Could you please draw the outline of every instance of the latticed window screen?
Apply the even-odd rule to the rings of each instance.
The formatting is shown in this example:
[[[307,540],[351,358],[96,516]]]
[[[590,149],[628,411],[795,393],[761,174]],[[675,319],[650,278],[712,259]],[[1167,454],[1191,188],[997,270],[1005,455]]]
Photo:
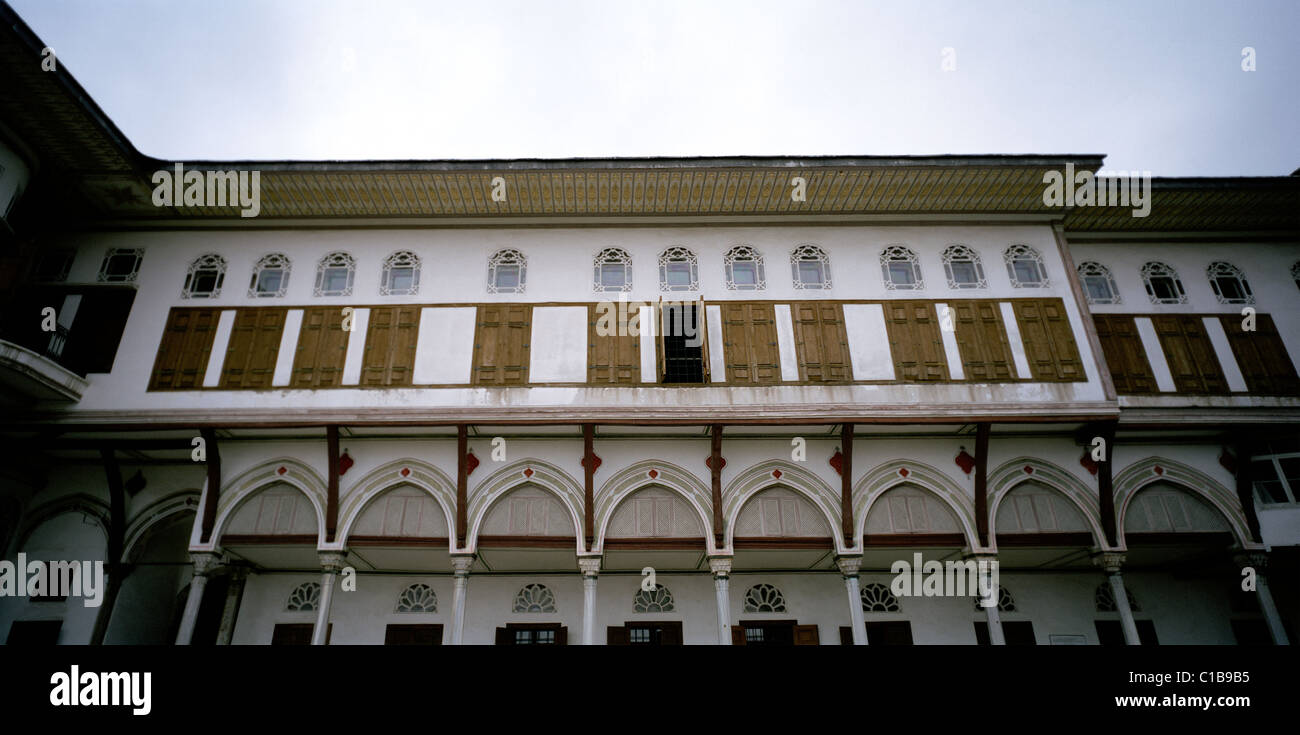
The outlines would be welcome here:
[[[728,251],[724,257],[724,265],[726,277],[725,287],[729,290],[765,290],[765,277],[763,259],[759,252],[748,246],[742,245],[734,247]]]
[[[1014,245],[1007,248],[1004,252],[1004,257],[1012,286],[1017,288],[1034,287],[1045,287],[1049,284],[1042,258],[1038,251],[1031,247],[1024,245]]]
[[[98,278],[99,282],[113,282],[128,283],[136,280],[141,263],[144,251],[143,249],[130,249],[114,248],[109,249],[102,263]]]
[[[381,295],[412,295],[419,293],[420,271],[420,258],[410,251],[398,251],[389,256],[384,262],[380,291]]]
[[[521,252],[515,249],[502,249],[493,254],[489,260],[488,293],[524,293],[526,285],[526,258]]]
[[[202,256],[194,261],[190,266],[184,284],[182,298],[214,298],[219,296],[226,271],[226,261],[219,255],[210,253]]]
[[[784,596],[778,588],[766,583],[752,586],[746,593],[744,597],[744,611],[748,613],[782,613],[787,612],[786,602]]]
[[[1110,270],[1106,267],[1096,262],[1084,262],[1079,265],[1078,272],[1089,303],[1096,304],[1117,304],[1122,302]]]
[[[864,612],[899,612],[901,608],[898,600],[886,584],[879,583],[869,583],[862,586],[860,592],[860,600]]]
[[[638,492],[620,504],[609,524],[607,535],[612,538],[655,537],[691,537],[702,536],[704,532],[698,514],[690,504],[671,491],[655,488],[648,488]]]
[[[829,257],[819,246],[808,244],[797,247],[791,254],[791,266],[794,289],[828,289],[832,287],[830,272]]]
[[[262,257],[255,265],[249,287],[249,297],[282,297],[286,292],[290,274],[291,264],[287,256],[281,253],[272,253]]]
[[[920,290],[925,288],[917,256],[911,249],[901,245],[893,245],[884,249],[880,256],[883,280],[885,288],[889,290]]]
[[[949,288],[962,289],[987,288],[987,282],[978,253],[966,245],[951,245],[943,251],[942,259]]]
[[[634,596],[633,605],[634,612],[641,613],[663,613],[675,611],[675,603],[672,595],[668,588],[662,585],[656,585],[653,590],[638,589]]]
[[[597,254],[594,261],[593,288],[594,292],[630,292],[632,288],[631,256],[622,248],[607,248]]]
[[[686,248],[674,247],[665,250],[659,255],[660,285],[660,290],[664,292],[681,291],[698,291],[698,266],[697,257],[694,252]]]
[[[355,259],[350,255],[341,251],[337,251],[327,254],[318,264],[317,276],[314,292],[315,296],[351,296],[355,271]]]
[[[1220,261],[1211,263],[1207,269],[1207,276],[1214,293],[1220,303],[1231,304],[1255,304],[1255,298],[1242,270],[1229,263]]]
[[[1145,286],[1152,303],[1159,304],[1179,304],[1186,303],[1187,299],[1183,286],[1175,269],[1163,263],[1157,262],[1148,262],[1142,266],[1141,271]]]
[[[555,598],[551,590],[543,584],[528,584],[519,590],[514,599],[513,612],[518,613],[552,613],[556,612]]]
[[[1014,612],[1017,610],[1015,601],[1013,596],[1005,587],[999,586],[997,607],[1000,612]],[[982,612],[984,608],[981,604],[981,599],[977,589],[974,599],[974,606],[976,611]]]
[[[318,607],[321,590],[320,584],[315,582],[298,584],[290,593],[286,606],[287,611],[315,611]]]
[[[414,613],[437,612],[437,600],[436,593],[429,585],[418,583],[406,587],[399,596],[396,611],[400,613]]]

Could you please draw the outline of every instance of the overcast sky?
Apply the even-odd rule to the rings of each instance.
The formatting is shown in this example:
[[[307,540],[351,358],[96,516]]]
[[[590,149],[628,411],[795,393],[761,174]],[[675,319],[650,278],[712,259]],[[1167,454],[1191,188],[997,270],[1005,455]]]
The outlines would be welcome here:
[[[140,151],[163,159],[382,159],[762,155],[895,155],[1009,153],[1103,153],[1109,170],[1148,170],[1163,176],[1286,175],[1300,166],[1300,0],[1202,2],[1191,0],[1132,1],[778,2],[485,1],[313,0],[8,0]],[[1254,47],[1256,71],[1242,71],[1242,48]],[[945,47],[956,69],[943,71]]]

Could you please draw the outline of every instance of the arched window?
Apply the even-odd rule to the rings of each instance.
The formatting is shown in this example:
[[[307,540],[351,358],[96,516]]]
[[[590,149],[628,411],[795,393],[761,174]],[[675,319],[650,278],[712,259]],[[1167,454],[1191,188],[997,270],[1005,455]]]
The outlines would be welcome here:
[[[1000,612],[1015,612],[1017,608],[1013,596],[1005,587],[999,586],[997,602],[997,607]],[[979,596],[978,591],[974,598],[974,604],[976,612],[981,612],[985,609],[981,602],[982,598]]]
[[[417,583],[406,587],[399,596],[395,612],[402,613],[414,613],[437,612],[437,598],[433,589],[427,584]]]
[[[318,296],[350,296],[352,292],[355,269],[355,262],[352,256],[342,251],[337,251],[328,254],[319,261],[314,294]]]
[[[419,293],[420,267],[420,259],[412,251],[397,251],[384,260],[380,291],[381,295],[413,295]]]
[[[593,291],[598,292],[630,292],[632,288],[631,257],[626,251],[620,248],[606,248],[596,255],[594,262],[594,270]]]
[[[633,604],[634,612],[641,613],[663,613],[675,611],[675,603],[672,595],[668,588],[662,585],[656,585],[653,590],[638,589],[634,596]]]
[[[123,283],[136,281],[144,250],[136,249],[113,248],[108,250],[102,263],[98,278],[99,282],[114,282]]]
[[[549,588],[541,584],[528,584],[519,590],[514,599],[513,612],[518,613],[556,613],[555,597]]]
[[[1104,582],[1097,587],[1094,594],[1094,598],[1097,612],[1117,612],[1118,608],[1109,582]],[[1125,593],[1128,599],[1130,609],[1134,612],[1140,612],[1141,609],[1136,599],[1130,589],[1125,586]]]
[[[879,583],[870,583],[863,586],[860,591],[860,601],[864,612],[899,612],[901,607],[897,598],[892,592],[887,585]]]
[[[190,265],[183,288],[182,298],[214,298],[219,295],[223,283],[226,270],[226,261],[217,254],[205,254],[197,259]]]
[[[831,289],[831,280],[828,255],[817,245],[805,244],[794,249],[791,254],[791,264],[794,289]]]
[[[1220,303],[1231,304],[1252,304],[1256,302],[1253,293],[1241,269],[1227,262],[1219,261],[1210,264],[1207,269],[1207,273],[1212,289]]]
[[[889,290],[919,290],[924,289],[924,283],[916,254],[907,247],[900,245],[893,245],[884,249],[880,256],[880,260],[885,288]]]
[[[318,582],[309,582],[297,585],[290,593],[286,606],[287,611],[315,611],[319,603],[321,588]]]
[[[987,288],[987,283],[979,255],[970,247],[963,245],[951,245],[942,252],[942,261],[944,266],[949,288],[961,289]]]
[[[1081,262],[1077,270],[1088,301],[1092,304],[1117,304],[1121,303],[1120,295],[1116,287],[1111,273],[1108,268],[1096,262]]]
[[[681,291],[698,291],[698,275],[697,258],[694,252],[686,248],[680,247],[671,247],[662,252],[659,257],[659,274],[660,290],[664,292]]]
[[[1152,302],[1156,304],[1179,304],[1186,303],[1187,299],[1185,292],[1176,271],[1172,267],[1160,262],[1148,262],[1142,266],[1141,272],[1147,292]]]
[[[728,251],[724,257],[724,263],[726,278],[726,289],[731,290],[765,290],[765,277],[763,259],[759,253],[749,246],[742,245],[734,247]]]
[[[290,272],[290,261],[283,253],[272,253],[262,257],[255,265],[249,287],[249,297],[282,297],[286,293]]]
[[[1012,286],[1017,288],[1036,287],[1047,287],[1049,283],[1041,256],[1035,249],[1025,245],[1012,245],[1004,251],[1004,257]]]
[[[744,612],[751,613],[782,613],[787,612],[786,602],[780,590],[771,584],[759,584],[749,588],[744,597]]]
[[[519,250],[512,249],[503,249],[493,254],[489,260],[488,293],[523,293],[526,285],[526,259]]]

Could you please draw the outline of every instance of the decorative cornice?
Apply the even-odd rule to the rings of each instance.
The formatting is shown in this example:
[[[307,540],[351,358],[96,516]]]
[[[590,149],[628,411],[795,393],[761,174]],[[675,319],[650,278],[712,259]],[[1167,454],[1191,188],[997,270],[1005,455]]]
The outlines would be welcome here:
[[[858,577],[862,562],[862,556],[841,556],[834,559],[843,577],[848,578]]]
[[[585,577],[594,577],[598,576],[601,566],[601,557],[579,557],[577,561],[581,574]]]
[[[709,557],[708,561],[711,573],[716,577],[726,577],[730,575],[732,568],[733,557],[728,556],[720,557]]]

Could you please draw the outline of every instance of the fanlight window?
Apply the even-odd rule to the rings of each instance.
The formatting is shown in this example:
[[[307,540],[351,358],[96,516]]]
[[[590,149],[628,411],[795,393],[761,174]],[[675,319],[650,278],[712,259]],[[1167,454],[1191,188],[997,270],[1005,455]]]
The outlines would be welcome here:
[[[1015,612],[1017,609],[1013,596],[1005,587],[999,586],[997,607],[1000,612]],[[976,612],[981,612],[985,609],[981,604],[981,599],[977,590],[974,600],[974,604]]]
[[[99,282],[116,282],[121,283],[132,282],[136,280],[143,255],[144,249],[132,249],[114,248],[108,250],[101,267],[98,277]]]
[[[396,612],[401,613],[425,613],[437,612],[437,598],[435,592],[429,585],[418,583],[407,586],[399,596]]]
[[[420,258],[410,251],[398,251],[389,256],[384,262],[380,291],[381,295],[413,295],[419,293],[420,269]]]
[[[1177,273],[1172,267],[1160,262],[1148,262],[1142,266],[1141,273],[1148,294],[1153,304],[1181,304],[1186,303],[1187,297]]]
[[[761,255],[751,247],[742,245],[734,247],[724,255],[724,263],[726,278],[726,288],[730,290],[765,290],[765,277],[763,259]]]
[[[217,254],[205,254],[191,264],[185,280],[182,298],[213,298],[219,295],[223,283],[226,270],[226,261]]]
[[[963,245],[952,245],[944,250],[942,257],[949,288],[961,289],[987,288],[987,283],[979,255],[970,247]]]
[[[489,293],[523,293],[526,285],[526,259],[520,251],[513,249],[503,249],[492,255],[489,261],[488,288]]]
[[[1013,245],[1003,252],[1012,286],[1017,288],[1036,287],[1045,287],[1049,285],[1044,264],[1038,251],[1026,245]]]
[[[1251,289],[1241,270],[1232,264],[1222,261],[1211,263],[1207,269],[1207,273],[1212,289],[1220,303],[1231,304],[1254,304],[1255,300]]]
[[[594,270],[593,291],[598,292],[630,292],[632,288],[631,257],[625,250],[618,248],[607,248],[598,253],[594,260]]]
[[[782,613],[787,612],[786,602],[780,590],[771,584],[759,584],[750,588],[746,593],[744,599],[744,611],[748,613]]]
[[[255,266],[249,288],[249,297],[282,297],[286,293],[290,272],[290,261],[283,253],[271,253],[261,258]]]
[[[1083,262],[1078,268],[1078,273],[1088,301],[1092,304],[1120,304],[1121,300],[1111,273],[1107,267],[1095,262]]]
[[[688,249],[680,247],[673,247],[662,252],[659,257],[659,272],[660,290],[664,292],[681,291],[698,291],[698,267],[697,258],[694,252]]]
[[[925,288],[916,254],[907,247],[900,245],[894,245],[884,249],[880,256],[880,260],[885,288],[889,290],[920,290]]]
[[[352,256],[342,251],[338,251],[327,254],[319,263],[314,293],[318,296],[351,296],[355,271],[355,262]]]
[[[554,595],[549,588],[541,584],[528,584],[519,590],[514,600],[513,613],[556,613],[556,608]]]
[[[1109,582],[1101,583],[1096,589],[1094,596],[1097,612],[1118,612],[1118,607]],[[1130,609],[1134,612],[1140,612],[1141,609],[1131,590],[1125,586],[1125,593],[1128,599]]]
[[[319,603],[321,588],[319,583],[313,582],[299,584],[293,589],[289,596],[286,607],[287,611],[315,611]]]
[[[633,607],[635,613],[666,613],[675,611],[675,605],[673,597],[668,588],[662,585],[656,585],[653,590],[638,589],[634,596]]]
[[[863,586],[860,591],[860,596],[863,612],[899,612],[901,608],[898,600],[887,585],[879,583],[870,583]]]
[[[800,245],[791,254],[791,264],[794,289],[831,289],[831,281],[828,256],[821,248],[815,245]]]

